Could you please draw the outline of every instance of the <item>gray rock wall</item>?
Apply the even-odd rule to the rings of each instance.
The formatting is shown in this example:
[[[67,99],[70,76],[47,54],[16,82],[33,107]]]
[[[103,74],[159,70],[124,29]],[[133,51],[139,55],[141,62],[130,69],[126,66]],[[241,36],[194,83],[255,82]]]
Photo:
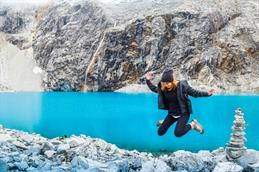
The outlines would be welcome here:
[[[8,7],[0,6],[0,32],[6,36],[2,38],[9,48],[3,49],[2,54],[12,54],[13,45],[23,52],[30,50],[30,57],[35,59],[38,67],[43,70],[41,80],[43,89],[50,91],[79,91],[83,89],[89,91],[104,91],[127,90],[131,85],[144,84],[144,74],[149,71],[155,71],[154,84],[159,81],[162,71],[166,68],[174,68],[176,79],[188,79],[192,86],[213,87],[219,91],[230,91],[257,92],[259,88],[259,68],[258,64],[259,52],[259,18],[259,6],[256,0],[205,1],[177,0],[171,1],[167,0],[159,1],[150,0],[146,1],[116,1],[109,3],[88,0],[90,1],[57,1],[42,6],[30,7],[18,10],[12,6]],[[0,83],[14,90],[18,90],[15,84]],[[0,72],[6,74],[5,78],[11,78],[7,73],[3,68]],[[22,88],[23,91],[32,89],[24,84],[27,89]],[[17,78],[12,78],[18,82]]]
[[[76,91],[80,90],[80,86],[84,83],[86,69],[91,58],[95,51],[102,36],[103,31],[111,24],[106,18],[101,8],[100,8],[93,2],[87,2],[75,4],[63,3],[52,7],[47,14],[42,22],[37,27],[33,45],[34,53],[34,57],[41,68],[47,73],[43,81],[43,85],[46,90],[65,91]]]
[[[13,13],[9,14],[7,10],[0,10],[0,30],[1,32],[10,33],[16,33],[20,31],[25,28],[25,18],[22,13],[18,13],[14,14]]]
[[[241,1],[209,1],[198,3],[187,1],[182,5],[175,7],[169,12],[168,6],[163,14],[163,7],[160,3],[153,14],[149,14],[150,10],[142,12],[142,18],[131,17],[132,10],[126,18],[131,21],[126,22],[122,19],[113,16],[98,3],[87,2],[70,5],[65,3],[52,8],[37,28],[34,46],[35,58],[39,65],[48,73],[43,81],[45,90],[66,91],[79,91],[85,84],[90,91],[113,91],[130,84],[144,84],[144,73],[152,70],[157,73],[155,81],[158,81],[161,73],[165,68],[173,68],[177,79],[187,79],[196,86],[203,85],[214,87],[220,90],[245,91],[256,91],[258,87],[258,49],[258,18],[246,14],[251,13],[257,15],[258,6],[251,0],[243,7]]]

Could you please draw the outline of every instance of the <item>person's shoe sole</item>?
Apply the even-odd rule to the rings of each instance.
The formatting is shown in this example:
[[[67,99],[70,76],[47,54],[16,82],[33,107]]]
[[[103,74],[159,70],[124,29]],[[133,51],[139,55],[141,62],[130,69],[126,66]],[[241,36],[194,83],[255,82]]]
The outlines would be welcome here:
[[[204,130],[204,127],[196,119],[191,120],[195,123],[196,127],[198,126],[198,128],[196,128],[195,130],[198,131],[200,134],[204,134],[205,130]],[[200,128],[200,130],[198,128]],[[201,130],[201,131],[200,131]]]

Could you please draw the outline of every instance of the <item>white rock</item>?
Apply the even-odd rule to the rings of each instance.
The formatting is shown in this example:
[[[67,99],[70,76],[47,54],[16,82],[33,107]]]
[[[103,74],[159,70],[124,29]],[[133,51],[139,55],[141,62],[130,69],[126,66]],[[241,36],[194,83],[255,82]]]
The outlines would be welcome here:
[[[88,162],[87,162],[86,158],[85,158],[81,156],[76,156],[76,158],[75,156],[71,162],[73,168],[74,167],[80,167],[85,169],[89,168]]]
[[[171,169],[165,162],[158,159],[156,159],[155,162],[155,171],[158,172],[171,172]]]
[[[181,150],[182,151],[177,151],[172,154],[175,155],[171,157],[170,163],[177,168],[177,170],[197,171],[201,171],[204,167],[206,163],[195,154],[190,152]]]
[[[48,162],[46,162],[40,166],[43,166],[41,167],[41,171],[50,171],[51,169],[51,164]]]
[[[19,155],[22,160],[27,160],[28,156],[26,154],[22,153]]]
[[[42,166],[43,162],[39,156],[34,156],[29,158],[33,161],[32,166],[35,167]]]
[[[0,134],[0,143],[5,142],[9,142],[14,140],[16,139],[12,138],[9,134]]]
[[[27,163],[24,161],[20,162],[22,163],[17,163],[17,166],[19,170],[23,170],[23,171],[27,169],[29,167]]]
[[[15,151],[16,152],[12,152],[8,155],[11,156],[18,156],[19,154],[19,152]]]
[[[249,165],[254,164],[258,162],[259,162],[259,152],[254,150],[248,149],[244,155],[238,159],[238,161],[241,165],[245,167]]]
[[[108,167],[109,171],[113,172],[122,171],[129,171],[129,166],[127,161],[123,160],[118,160],[110,162],[109,161]]]
[[[206,151],[202,150],[204,151],[200,151],[197,153],[197,157],[199,158],[204,162],[205,162],[206,165],[212,165],[214,163],[213,160],[212,154],[208,151]]]
[[[222,148],[212,151],[213,158],[215,162],[226,162],[227,161],[226,156],[225,150],[223,148],[221,149]]]
[[[86,139],[90,138],[85,135],[86,134],[81,134],[80,137],[81,138]]]
[[[22,160],[20,156],[16,156],[12,158],[14,159],[13,160],[16,162],[21,162]]]
[[[34,139],[34,136],[32,135],[26,134],[28,135],[21,135],[20,138],[24,141],[28,143],[32,143]]]
[[[41,151],[44,152],[48,150],[54,150],[54,148],[53,144],[47,141],[45,141],[41,146]]]
[[[213,171],[214,172],[242,172],[243,169],[244,168],[234,163],[230,162],[221,162],[217,164]]]
[[[23,143],[19,141],[15,141],[11,143],[13,143],[13,145],[14,145],[18,148],[24,149],[28,149],[28,147],[23,144]]]
[[[143,172],[147,172],[151,171],[158,172],[170,172],[172,171],[170,167],[163,161],[158,159],[154,159],[156,160],[151,160],[147,161],[142,164],[142,167],[140,171]]]
[[[248,166],[251,168],[256,172],[258,172],[259,170],[259,162],[256,163]]]
[[[57,151],[47,150],[49,151],[45,151],[44,153],[47,157],[48,158],[52,158],[53,156],[56,152]]]
[[[142,164],[142,170],[141,168],[140,172],[155,172],[155,169],[153,165],[154,165],[153,161],[148,161]]]
[[[58,145],[57,151],[60,152],[69,150],[70,148],[69,144],[60,144],[62,145]]]
[[[49,141],[54,145],[58,145],[63,143],[57,139],[53,139]]]
[[[67,141],[70,146],[71,147],[75,147],[80,145],[86,143],[86,141],[84,137],[82,137],[72,136],[71,138],[67,140]],[[86,135],[85,137],[87,138]]]
[[[93,160],[88,158],[86,159],[89,165],[89,168],[94,167],[92,168],[96,167],[101,169],[105,169],[108,168],[108,164],[100,162],[96,160]]]
[[[34,145],[34,146],[29,147],[27,151],[26,150],[26,154],[30,155],[33,154],[31,155],[36,155],[40,153],[41,149],[42,148],[38,145]]]
[[[70,139],[72,140],[68,141],[68,143],[72,149],[73,148],[79,146],[81,144],[75,139]]]

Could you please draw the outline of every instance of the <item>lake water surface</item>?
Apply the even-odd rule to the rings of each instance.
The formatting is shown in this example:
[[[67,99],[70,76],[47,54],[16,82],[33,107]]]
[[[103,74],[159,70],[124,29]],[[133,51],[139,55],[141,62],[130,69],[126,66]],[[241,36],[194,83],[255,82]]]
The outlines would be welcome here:
[[[220,147],[224,147],[229,140],[232,125],[234,118],[236,108],[241,107],[245,115],[245,119],[248,124],[246,131],[246,137],[248,141],[245,145],[249,148],[259,150],[259,96],[255,95],[251,96],[241,95],[218,95],[207,98],[192,98],[194,112],[190,119],[195,118],[205,127],[205,133],[201,135],[193,130],[179,139],[173,135],[174,124],[163,137],[158,136],[157,133],[156,121],[165,117],[168,113],[157,108],[157,94],[146,94],[104,93],[83,93],[45,92],[43,93],[0,93],[0,124],[7,128],[19,129],[25,131],[38,133],[46,137],[51,138],[66,135],[68,136],[73,134],[77,135],[84,134],[93,137],[101,138],[110,143],[116,144],[118,147],[128,149],[136,149],[142,151],[173,151],[181,149],[196,152],[202,149],[212,150]]]

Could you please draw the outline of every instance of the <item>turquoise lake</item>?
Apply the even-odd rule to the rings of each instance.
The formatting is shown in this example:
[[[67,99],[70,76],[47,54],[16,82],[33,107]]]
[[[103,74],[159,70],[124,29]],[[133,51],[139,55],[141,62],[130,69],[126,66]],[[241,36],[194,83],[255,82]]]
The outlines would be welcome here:
[[[206,98],[191,98],[193,105],[193,113],[190,119],[195,118],[205,127],[205,133],[201,135],[195,131],[191,131],[181,138],[177,138],[173,134],[175,123],[164,136],[158,136],[157,133],[156,121],[163,118],[167,115],[167,111],[157,109],[157,94],[133,94],[105,92],[91,93],[58,92],[42,93],[0,93],[0,124],[7,128],[17,129],[33,133],[38,133],[45,137],[51,138],[65,135],[69,136],[73,134],[77,135],[84,134],[96,138],[100,138],[121,148],[128,149],[136,149],[140,151],[152,151],[150,152],[164,151],[187,150],[195,152],[206,149],[210,151],[219,147],[224,147],[229,140],[236,108],[241,107],[244,113],[244,117],[248,126],[245,130],[247,140],[246,144],[246,148],[259,150],[259,95],[217,95]]]

